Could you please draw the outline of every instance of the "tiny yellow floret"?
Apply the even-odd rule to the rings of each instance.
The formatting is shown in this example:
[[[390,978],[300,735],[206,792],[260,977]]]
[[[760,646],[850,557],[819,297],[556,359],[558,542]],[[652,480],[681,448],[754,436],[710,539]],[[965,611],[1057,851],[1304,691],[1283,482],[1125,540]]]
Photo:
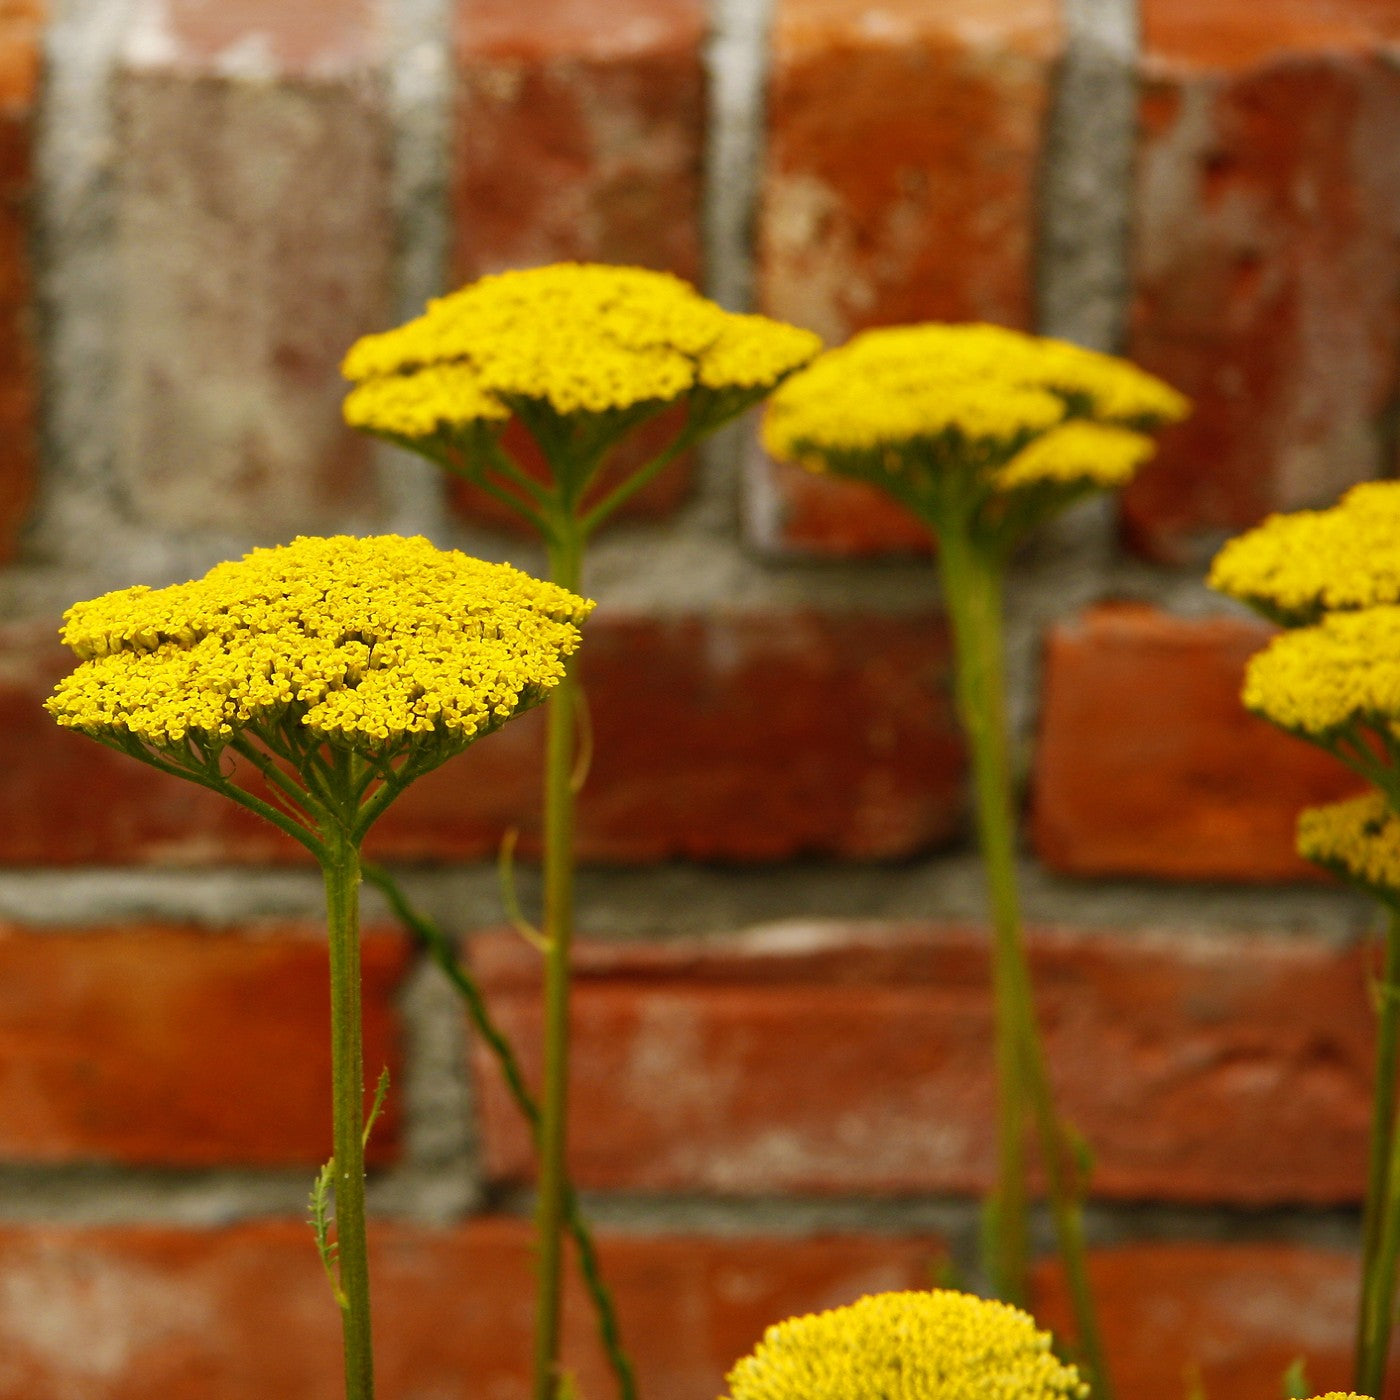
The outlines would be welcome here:
[[[1400,605],[1325,615],[1318,624],[1280,634],[1248,663],[1242,697],[1246,708],[1295,733],[1314,739],[1324,739],[1356,723],[1393,731],[1400,718]]]
[[[1032,1317],[1009,1305],[947,1290],[884,1293],[868,1296],[848,1306],[788,1320],[768,1328],[754,1352],[736,1364],[727,1378],[728,1400],[1082,1400],[1089,1392],[1074,1366],[1060,1362],[1052,1352],[1050,1334],[1037,1329]]]
[[[1247,603],[1283,625],[1307,624],[1328,611],[1356,609],[1400,602],[1400,481],[1377,481],[1355,486],[1332,508],[1270,516],[1262,525],[1228,542],[1214,560],[1209,577],[1210,586]]]
[[[505,418],[518,400],[546,404],[560,415],[596,414],[679,401],[697,390],[751,390],[769,387],[810,361],[822,347],[815,334],[762,317],[730,314],[675,276],[639,268],[570,263],[496,274],[430,303],[426,313],[401,327],[359,339],[344,359],[343,374],[359,386],[348,397],[344,413],[353,426],[413,440],[445,428]]]
[[[1371,792],[1357,798],[1304,810],[1298,818],[1297,847],[1300,854],[1393,904],[1400,899],[1400,819],[1380,792]]]
[[[189,738],[215,749],[241,732],[290,722],[342,747],[376,755],[401,752],[421,739],[462,745],[539,700],[560,681],[592,603],[518,571],[438,549],[423,537],[305,538],[215,566],[201,579],[156,590],[139,585],[75,605],[67,611],[61,637],[83,663],[60,683],[47,705],[59,724],[105,738],[128,736],[156,748],[181,748]]]

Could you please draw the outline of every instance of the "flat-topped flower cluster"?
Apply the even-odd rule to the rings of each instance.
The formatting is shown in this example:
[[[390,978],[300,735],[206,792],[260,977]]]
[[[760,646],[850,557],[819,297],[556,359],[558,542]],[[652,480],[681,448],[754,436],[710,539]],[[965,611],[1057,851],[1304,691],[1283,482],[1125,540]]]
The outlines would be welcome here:
[[[1212,586],[1247,603],[1284,627],[1312,623],[1327,612],[1361,609],[1400,601],[1400,485],[1386,480],[1357,485],[1332,508],[1274,515],[1255,529],[1229,542],[1214,559],[1209,580]]]
[[[677,401],[698,390],[747,392],[765,389],[817,355],[821,340],[810,332],[760,316],[728,313],[674,275],[637,268],[582,264],[562,264],[487,276],[459,291],[431,302],[425,314],[395,329],[361,338],[346,357],[342,371],[355,385],[343,409],[350,426],[411,440],[474,424],[504,422],[521,400],[546,404],[558,415],[602,414]]]
[[[83,661],[46,703],[59,724],[101,736],[126,735],[159,748],[180,747],[188,737],[216,747],[244,728],[275,726],[289,717],[316,737],[371,754],[393,751],[426,734],[465,744],[544,696],[561,678],[592,604],[512,568],[437,549],[423,537],[299,538],[288,546],[255,550],[241,560],[219,564],[200,580],[156,590],[137,585],[73,606],[65,615],[63,639]]]
[[[1017,1400],[1084,1400],[1089,1390],[1074,1366],[1061,1362],[1052,1352],[1050,1333],[1037,1329],[1031,1316],[1012,1306],[949,1290],[889,1292],[865,1297],[848,1306],[794,1318],[768,1328],[756,1350],[737,1364],[727,1378],[729,1400],[985,1400],[989,1397],[1013,1397]]]
[[[1166,384],[1126,361],[1061,341],[1031,336],[997,326],[930,324],[866,331],[787,382],[773,395],[764,427],[764,444],[777,456],[811,467],[874,480],[916,507],[938,495],[949,472],[971,473],[983,495],[1005,495],[1037,487],[1110,487],[1123,484],[1154,449],[1145,431],[1185,416],[1188,401]]]

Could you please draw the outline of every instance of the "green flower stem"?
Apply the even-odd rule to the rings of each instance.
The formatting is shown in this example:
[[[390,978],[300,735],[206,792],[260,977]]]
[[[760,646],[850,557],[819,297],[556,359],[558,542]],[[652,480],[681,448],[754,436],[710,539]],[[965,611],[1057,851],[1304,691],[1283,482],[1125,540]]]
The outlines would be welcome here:
[[[1023,956],[1014,868],[1014,829],[1009,803],[1011,780],[1006,735],[1001,628],[1000,580],[996,566],[957,529],[939,532],[939,563],[953,632],[957,707],[971,749],[978,832],[990,896],[994,934],[995,1051],[997,1078],[998,1166],[993,1202],[992,1283],[999,1298],[1024,1306],[1028,1291],[1029,1236],[1025,1154],[1026,1105],[1017,1023],[1020,1007],[1014,971]]]
[[[1379,989],[1378,1027],[1368,1184],[1363,1227],[1362,1279],[1355,1361],[1356,1385],[1368,1395],[1379,1397],[1385,1378],[1392,1327],[1397,1241],[1400,1220],[1395,1177],[1400,1149],[1400,1136],[1396,1130],[1397,1050],[1400,1046],[1400,912],[1392,910],[1388,921],[1382,977]]]
[[[1005,1300],[1024,1305],[1028,1292],[1029,1236],[1025,1133],[1028,1112],[1034,1116],[1041,1141],[1058,1241],[1070,1288],[1080,1347],[1096,1400],[1112,1400],[1089,1284],[1080,1216],[1066,1168],[1064,1133],[1056,1115],[1040,1039],[1022,932],[1015,868],[1015,828],[1005,706],[1001,558],[994,548],[976,543],[963,528],[938,527],[939,563],[953,633],[958,711],[969,741],[973,771],[977,827],[988,886],[994,935],[993,968],[998,1106],[998,1173],[992,1204],[994,1230],[990,1266],[994,1289]]]
[[[331,829],[323,832],[326,853],[323,870],[326,891],[330,956],[335,1213],[340,1287],[345,1299],[342,1309],[343,1343],[347,1400],[372,1400],[374,1389],[365,1211],[364,1132],[364,1086],[360,994],[359,914],[360,854],[350,837]]]
[[[494,1021],[478,984],[439,926],[411,905],[396,882],[382,867],[366,862],[363,867],[364,879],[383,893],[397,917],[425,949],[464,1000],[476,1031],[496,1058],[509,1093],[530,1129],[538,1151],[540,1118],[539,1107],[529,1089],[515,1051],[505,1033]],[[633,1368],[623,1348],[613,1299],[599,1269],[596,1246],[574,1189],[566,1180],[564,1190],[564,1214],[579,1256],[581,1273],[595,1308],[601,1341],[617,1381],[620,1400],[635,1400],[636,1388]]]
[[[546,942],[544,1073],[539,1129],[539,1181],[536,1213],[537,1291],[533,1400],[557,1400],[560,1323],[562,1234],[565,1217],[569,986],[573,917],[575,796],[572,782],[576,728],[576,679],[571,658],[566,676],[547,701],[548,723],[545,784],[544,931]],[[572,513],[560,512],[552,522],[548,553],[552,580],[576,591],[581,574],[582,534]]]

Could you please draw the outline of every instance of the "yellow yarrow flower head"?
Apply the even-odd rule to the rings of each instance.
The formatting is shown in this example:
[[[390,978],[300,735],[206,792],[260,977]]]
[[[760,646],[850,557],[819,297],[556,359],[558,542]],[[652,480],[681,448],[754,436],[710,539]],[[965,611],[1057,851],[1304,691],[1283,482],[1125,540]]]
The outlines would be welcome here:
[[[1385,606],[1349,613],[1326,614],[1318,624],[1280,634],[1248,664],[1242,697],[1245,707],[1291,732],[1322,743],[1358,726],[1387,734],[1399,732],[1400,720],[1400,606]]]
[[[284,757],[302,755],[321,742],[383,762],[408,756],[433,766],[544,697],[558,683],[592,603],[512,569],[438,549],[424,538],[298,538],[216,566],[199,580],[155,590],[139,585],[72,606],[65,615],[62,637],[83,663],[60,683],[47,705],[57,722],[131,751],[133,744],[179,760],[206,759],[253,736]]]
[[[1354,799],[1303,810],[1297,824],[1297,848],[1300,854],[1394,906],[1400,907],[1400,819],[1380,792],[1371,792]]]
[[[1312,623],[1325,612],[1400,603],[1400,481],[1376,481],[1355,486],[1334,507],[1272,516],[1254,529],[1228,542],[1215,559],[1208,579],[1211,586],[1246,603],[1285,627]]]
[[[1074,1366],[1060,1362],[1052,1352],[1050,1333],[1038,1330],[1031,1316],[1009,1305],[947,1290],[884,1293],[865,1297],[850,1306],[794,1318],[768,1328],[755,1351],[738,1363],[727,1377],[728,1400],[988,1400],[1082,1400],[1089,1392]]]
[[[789,380],[773,396],[764,420],[764,443],[775,456],[818,470],[853,476],[881,485],[932,524],[954,512],[993,528],[1008,521],[1021,528],[1093,488],[1123,484],[1154,449],[1144,431],[1184,417],[1188,402],[1167,385],[1127,362],[1069,344],[989,325],[926,324],[866,331]]]
[[[745,409],[817,354],[822,342],[810,332],[760,316],[730,314],[672,274],[631,267],[568,263],[490,275],[430,304],[425,314],[398,328],[359,339],[344,359],[343,374],[355,384],[343,406],[347,423],[433,455],[469,476],[497,465],[490,453],[498,430],[514,415],[535,435],[556,473],[588,470],[599,455],[639,422],[679,402],[688,405],[687,440],[694,440]]]

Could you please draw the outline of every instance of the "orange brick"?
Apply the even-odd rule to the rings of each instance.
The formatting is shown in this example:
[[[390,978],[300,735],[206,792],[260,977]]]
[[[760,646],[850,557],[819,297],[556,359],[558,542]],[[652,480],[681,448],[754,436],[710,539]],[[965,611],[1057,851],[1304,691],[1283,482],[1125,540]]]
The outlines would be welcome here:
[[[831,925],[787,926],[730,940],[582,945],[577,952],[573,1001],[571,1161],[577,1183],[591,1189],[765,1194],[982,1193],[993,1180],[995,1123],[990,975],[983,933],[938,925]],[[1029,943],[1043,1026],[1060,1105],[1095,1153],[1094,1194],[1101,1198],[1252,1205],[1352,1202],[1364,1191],[1373,1024],[1360,955],[1315,942],[1254,936],[1123,935],[1038,931]],[[540,1044],[538,957],[511,934],[475,939],[471,950],[494,1010],[534,1075]],[[486,1168],[493,1180],[520,1184],[533,1174],[531,1146],[486,1054],[477,1050]]]
[[[763,613],[665,619],[612,616],[591,621],[581,658],[595,735],[595,762],[580,805],[579,844],[585,859],[644,862],[670,858],[768,860],[814,851],[865,858],[904,855],[950,839],[961,823],[963,761],[947,695],[947,642],[937,618]],[[141,861],[189,864],[304,859],[301,849],[270,825],[184,780],[165,777],[52,723],[40,702],[72,662],[47,627],[12,627],[0,641],[0,806],[27,819],[0,825],[0,864],[49,864]],[[537,846],[542,713],[524,717],[416,784],[370,835],[367,849],[377,857],[413,860],[491,856],[508,827],[523,827],[527,851]]]
[[[924,320],[984,320],[1024,327],[1030,318],[1036,185],[1052,69],[1061,47],[1060,16],[1049,0],[998,0],[978,5],[976,19],[965,23],[946,8],[902,0],[873,11],[834,0],[779,0],[775,18],[767,155],[759,232],[760,294],[764,311],[815,329],[834,345],[865,327]],[[784,550],[849,556],[926,549],[926,535],[902,512],[878,496],[795,472],[762,467],[776,496],[777,525],[763,545]]]
[[[1239,699],[1245,663],[1272,635],[1264,625],[1230,619],[1182,620],[1142,605],[1103,606],[1053,630],[1048,639],[1039,744],[1035,763],[1032,832],[1037,854],[1055,870],[1076,875],[1137,875],[1175,879],[1267,881],[1319,878],[1319,871],[1294,853],[1294,831],[1299,810],[1356,793],[1363,783],[1333,759],[1244,711]]]
[[[1136,216],[1136,287],[1130,353],[1195,399],[1194,417],[1164,435],[1162,455],[1124,495],[1124,522],[1132,542],[1154,557],[1177,561],[1197,558],[1226,532],[1249,525],[1271,510],[1325,503],[1356,480],[1389,473],[1395,467],[1388,423],[1400,380],[1400,166],[1393,134],[1400,121],[1400,76],[1386,54],[1400,34],[1395,6],[1355,0],[1324,6],[1293,0],[1220,7],[1201,0],[1148,0],[1144,6],[1145,56]]]
[[[100,1160],[173,1166],[320,1164],[331,1150],[329,984],[324,934],[313,926],[259,928],[247,936],[152,925],[36,932],[0,927],[0,1157],[11,1162]],[[365,1058],[371,1078],[385,1065],[398,1078],[397,1020],[391,999],[407,965],[404,942],[388,934],[371,934],[363,949]],[[397,1155],[399,1095],[390,1096],[371,1143],[371,1159],[383,1162]]]
[[[36,465],[37,368],[33,336],[32,277],[27,254],[30,226],[28,214],[32,190],[33,121],[44,7],[36,0],[0,0],[0,563],[13,558],[34,489]]]
[[[700,271],[699,199],[704,136],[704,78],[702,52],[707,20],[701,0],[537,0],[525,7],[508,0],[456,0],[456,59],[459,78],[454,178],[455,262],[461,282],[500,269],[571,259],[624,263],[670,270],[694,282]]]
[[[1145,1243],[1100,1251],[1089,1262],[1116,1391],[1139,1400],[1177,1400],[1193,1391],[1270,1400],[1282,1393],[1282,1376],[1296,1359],[1305,1361],[1309,1394],[1349,1390],[1352,1384],[1352,1350],[1358,1292],[1359,1258],[1351,1254],[1286,1244]],[[1049,1264],[1041,1269],[1035,1289],[1035,1313],[1042,1324],[1069,1335],[1072,1315],[1059,1271]]]
[[[338,1320],[306,1226],[301,1221],[278,1221],[207,1231],[166,1228],[0,1227],[7,1288],[0,1295],[0,1400],[138,1400],[157,1392],[166,1400],[332,1400],[343,1394]],[[616,1295],[624,1338],[635,1356],[639,1391],[653,1400],[706,1400],[720,1392],[725,1371],[780,1317],[846,1303],[867,1292],[927,1285],[943,1251],[937,1239],[868,1236],[707,1238],[605,1234],[599,1240],[604,1273]],[[378,1384],[388,1397],[477,1395],[489,1400],[523,1400],[528,1393],[533,1295],[529,1229],[521,1221],[484,1219],[447,1232],[372,1222],[370,1246]],[[570,1270],[563,1357],[587,1396],[611,1396],[615,1388],[594,1340],[592,1319]]]

